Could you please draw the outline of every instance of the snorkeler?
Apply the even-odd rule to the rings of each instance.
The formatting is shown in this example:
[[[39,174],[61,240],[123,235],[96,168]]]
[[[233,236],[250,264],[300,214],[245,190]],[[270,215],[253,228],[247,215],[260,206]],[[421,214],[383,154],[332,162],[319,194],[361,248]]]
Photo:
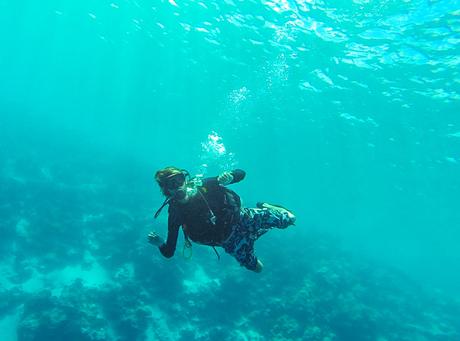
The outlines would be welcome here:
[[[149,232],[148,241],[152,244],[158,246],[163,256],[169,258],[174,255],[180,226],[182,226],[186,246],[191,246],[190,240],[200,244],[211,246],[215,249],[216,246],[222,247],[225,251],[235,257],[240,264],[250,270],[261,273],[263,266],[262,262],[255,256],[254,249],[255,241],[273,227],[283,229],[295,223],[296,218],[292,212],[280,206],[266,203],[257,203],[257,208],[242,208],[240,197],[226,186],[244,180],[245,172],[239,169],[223,173],[219,176],[201,179],[197,178],[191,178],[187,171],[174,167],[168,167],[156,172],[155,179],[166,198],[163,204],[155,214],[156,219],[163,208],[168,204],[168,234],[166,242],[155,232]]]

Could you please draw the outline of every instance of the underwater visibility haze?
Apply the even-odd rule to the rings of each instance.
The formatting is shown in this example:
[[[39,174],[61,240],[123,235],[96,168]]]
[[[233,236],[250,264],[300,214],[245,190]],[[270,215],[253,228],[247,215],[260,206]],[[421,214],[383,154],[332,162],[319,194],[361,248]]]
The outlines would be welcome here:
[[[460,1],[456,0],[244,0],[84,0],[0,1],[0,340],[233,340],[460,340],[460,55]],[[146,239],[151,230],[167,237],[167,209],[155,220],[152,216],[164,200],[154,179],[155,171],[171,165],[186,169],[193,175],[213,176],[238,168],[247,172],[244,180],[230,187],[240,195],[245,207],[255,207],[257,201],[276,202],[295,211],[297,224],[284,230],[273,229],[256,242],[256,253],[266,266],[260,275],[247,270],[223,251],[218,259],[211,248],[194,243],[192,259],[182,256],[183,239],[180,235],[175,256],[167,260]]]

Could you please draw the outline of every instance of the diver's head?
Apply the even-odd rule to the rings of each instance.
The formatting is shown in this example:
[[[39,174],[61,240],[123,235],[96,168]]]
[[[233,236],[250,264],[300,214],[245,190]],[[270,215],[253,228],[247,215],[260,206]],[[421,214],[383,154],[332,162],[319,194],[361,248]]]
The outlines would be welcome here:
[[[187,178],[190,174],[185,170],[174,167],[167,167],[163,169],[158,171],[157,171],[155,175],[155,179],[159,185],[162,193],[166,196],[173,198],[177,200],[183,200],[186,196],[186,190],[185,186],[187,182]]]

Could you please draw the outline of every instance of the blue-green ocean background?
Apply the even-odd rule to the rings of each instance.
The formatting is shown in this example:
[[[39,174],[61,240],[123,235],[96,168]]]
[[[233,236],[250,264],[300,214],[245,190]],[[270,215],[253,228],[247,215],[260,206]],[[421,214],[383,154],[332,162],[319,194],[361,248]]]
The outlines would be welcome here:
[[[460,278],[460,4],[459,0],[351,1],[283,0],[162,1],[158,0],[0,1],[0,297],[0,327],[6,340],[200,339],[265,340],[378,340],[454,340],[460,334],[460,316],[441,309],[430,313],[432,295],[458,313]],[[232,187],[249,207],[260,201],[280,203],[292,209],[299,218],[295,228],[271,231],[257,242],[257,253],[266,266],[261,275],[248,272],[223,252],[218,262],[212,249],[195,245],[192,261],[181,258],[182,241],[173,260],[165,260],[145,239],[150,229],[166,236],[166,212],[155,222],[152,215],[163,200],[152,177],[156,169],[171,165],[186,168],[193,174],[215,175],[238,167],[248,172],[244,181]],[[378,297],[380,289],[395,298],[420,290],[417,310],[440,317],[438,326],[426,331],[400,319],[401,335],[392,327],[375,326],[359,330],[370,311],[385,311],[385,299],[371,303],[355,293],[347,307],[362,305],[365,312],[344,327],[324,317],[359,285]],[[303,303],[273,311],[311,283],[322,288],[318,278],[326,273],[335,290],[326,308],[290,314]],[[395,304],[391,314],[410,315],[411,304]],[[320,301],[327,294],[318,290],[301,302]],[[389,277],[376,277],[372,272],[386,271]],[[346,310],[334,320],[350,319]]]

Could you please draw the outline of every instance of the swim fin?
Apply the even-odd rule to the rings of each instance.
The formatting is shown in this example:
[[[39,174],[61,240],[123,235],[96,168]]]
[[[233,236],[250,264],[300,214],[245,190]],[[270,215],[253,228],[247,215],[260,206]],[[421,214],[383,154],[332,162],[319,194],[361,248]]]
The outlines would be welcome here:
[[[290,220],[290,224],[294,225],[296,220],[296,216],[291,211],[284,207],[280,205],[266,203],[262,202],[258,202],[256,205],[257,208],[264,209],[269,209],[277,211],[281,213],[282,214],[286,214],[287,216]]]

